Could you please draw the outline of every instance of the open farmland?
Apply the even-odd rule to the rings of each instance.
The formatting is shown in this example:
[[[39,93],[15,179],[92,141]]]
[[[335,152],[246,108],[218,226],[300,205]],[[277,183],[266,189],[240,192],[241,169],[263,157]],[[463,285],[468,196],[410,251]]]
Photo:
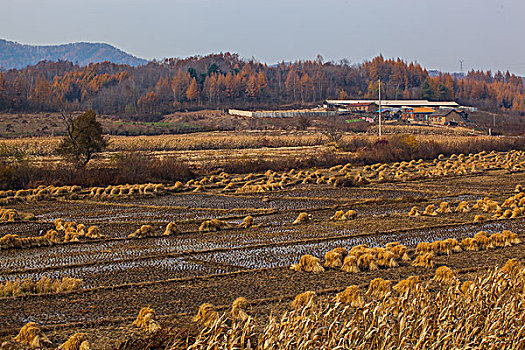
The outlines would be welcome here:
[[[9,339],[27,322],[37,322],[52,343],[61,344],[76,332],[88,333],[93,350],[117,348],[129,339],[146,338],[147,334],[131,325],[141,308],[148,306],[154,309],[162,328],[195,330],[191,320],[202,303],[211,303],[220,311],[228,311],[233,300],[242,295],[251,302],[250,314],[268,316],[290,309],[290,303],[299,292],[314,291],[324,300],[331,300],[350,285],[368,286],[372,280],[379,277],[396,282],[414,275],[430,280],[438,267],[445,265],[453,269],[462,282],[491,267],[502,266],[512,257],[525,261],[525,251],[521,243],[477,251],[463,251],[452,254],[435,254],[433,268],[413,267],[409,262],[401,262],[395,267],[352,273],[332,268],[320,273],[297,272],[290,269],[305,253],[323,259],[325,253],[337,247],[351,248],[363,244],[369,247],[383,247],[391,241],[407,246],[411,260],[415,260],[417,244],[453,238],[461,241],[483,230],[489,235],[509,229],[525,241],[523,202],[520,187],[525,185],[525,153],[514,151],[440,157],[432,161],[418,161],[362,166],[343,165],[327,169],[310,169],[243,175],[221,174],[184,183],[111,186],[104,188],[41,188],[0,193],[1,207],[35,215],[30,219],[11,220],[0,225],[0,238],[10,234],[22,238],[42,236],[50,230],[59,230],[55,220],[98,227],[101,235],[96,237],[57,241],[45,246],[4,247],[1,251],[0,283],[15,280],[70,277],[82,279],[82,289],[0,297],[0,336]],[[332,218],[336,212],[354,210],[355,217],[338,220]],[[151,231],[138,237],[127,237],[145,225],[151,225]],[[451,212],[438,212],[427,209],[432,203],[437,210],[445,201]],[[311,216],[305,223],[292,224],[303,211]],[[172,222],[176,230],[164,236],[165,227]],[[468,202],[469,211],[454,210],[463,202]],[[421,215],[408,216],[415,206]],[[207,229],[202,225],[205,220],[214,220]],[[254,223],[243,225],[249,215]]]

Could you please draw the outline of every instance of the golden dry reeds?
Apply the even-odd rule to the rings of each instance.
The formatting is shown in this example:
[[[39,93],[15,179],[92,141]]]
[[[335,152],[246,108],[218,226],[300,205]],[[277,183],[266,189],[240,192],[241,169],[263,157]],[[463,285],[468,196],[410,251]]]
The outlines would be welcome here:
[[[522,265],[518,259],[512,258],[514,259],[509,259],[501,269],[501,271],[507,274],[512,276],[516,274],[520,271],[522,270]]]
[[[199,231],[202,232],[214,232],[230,228],[231,226],[230,224],[222,220],[216,219],[210,219],[212,220],[207,220],[203,221],[199,227]]]
[[[506,242],[505,237],[500,233],[495,233],[490,236],[490,240],[491,242],[494,247],[504,247]]]
[[[44,344],[48,345],[52,343],[41,331],[39,326],[34,322],[29,322],[22,327],[18,334],[13,340],[17,342],[25,345],[29,345],[29,347],[33,349],[37,349],[42,348]]]
[[[80,289],[82,285],[83,281],[82,279],[73,278],[69,277],[63,277],[60,281],[60,283],[58,279],[54,282],[56,283],[56,287],[55,292],[65,292],[74,291]]]
[[[455,284],[457,281],[455,274],[451,269],[446,266],[442,266],[438,268],[437,267],[433,280],[439,283],[446,284]]]
[[[469,203],[466,201],[461,201],[458,205],[455,210],[455,212],[462,213],[466,213],[470,212],[470,210]]]
[[[430,253],[425,253],[417,256],[414,260],[411,265],[415,267],[432,268],[434,267],[434,253],[432,252],[428,252]]]
[[[364,306],[364,299],[362,295],[361,289],[357,285],[353,285],[348,287],[342,292],[338,293],[336,296],[336,301],[343,304],[348,305],[355,308]]]
[[[476,215],[474,218],[474,223],[477,223],[485,221],[485,218],[481,215]]]
[[[402,260],[403,262],[407,262],[411,260],[408,254],[408,250],[407,247],[396,242],[392,242],[394,243],[398,243],[389,246],[389,244],[386,245],[386,249],[390,251],[394,254],[396,258]]]
[[[176,224],[177,223],[171,222],[166,226],[166,228],[163,234],[164,236],[168,236],[176,234],[179,232],[178,228]]]
[[[318,297],[316,293],[312,291],[307,291],[305,292],[300,294],[295,297],[291,305],[293,309],[305,309],[316,310],[318,305]]]
[[[150,225],[142,225],[141,227],[132,233],[128,235],[128,238],[140,238],[156,236],[155,229]]]
[[[400,243],[398,242],[390,242],[385,245],[385,247],[386,249],[391,251],[393,247],[400,245]]]
[[[43,275],[39,280],[35,282],[27,278],[23,280],[18,279],[5,281],[4,283],[0,283],[0,297],[14,297],[27,294],[60,293],[58,292],[69,292],[81,289],[82,283],[83,281],[80,279],[65,277],[61,279],[51,279]]]
[[[418,206],[413,206],[415,207],[412,207],[408,215],[411,217],[419,217],[421,215],[417,207]]]
[[[422,215],[431,216],[436,216],[437,214],[435,210],[435,206],[433,204],[429,204],[425,209]]]
[[[305,212],[301,212],[292,224],[295,225],[301,224],[305,224],[311,222],[313,218],[311,215]]]
[[[383,278],[375,278],[370,282],[369,287],[365,295],[368,297],[373,298],[379,299],[384,298],[387,294],[391,292],[392,287],[391,285],[391,281],[382,279]]]
[[[7,234],[1,237],[0,238],[0,249],[20,248],[22,247],[22,243],[18,235],[11,234]]]
[[[521,239],[517,236],[517,234],[508,230],[503,230],[502,233],[505,239],[505,244],[506,246],[509,245],[521,244],[522,243]]]
[[[378,266],[375,258],[372,254],[368,253],[366,253],[360,255],[357,260],[357,266],[362,270],[374,271],[378,269]]]
[[[416,284],[420,283],[420,279],[419,276],[411,276],[406,279],[402,280],[400,280],[393,288],[394,290],[400,294],[404,294],[409,292],[413,289]]]
[[[342,271],[349,273],[358,273],[361,271],[358,266],[357,263],[358,258],[356,256],[352,255],[347,255],[344,259],[343,264],[341,268]]]
[[[464,238],[461,243],[463,250],[468,251],[478,251],[479,249],[478,242],[473,238]]]
[[[505,210],[501,215],[500,217],[499,215],[499,219],[507,219],[512,217],[513,213],[513,211],[509,209]]]
[[[30,220],[34,218],[34,214],[22,212],[15,209],[4,208],[0,208],[0,224],[4,223],[8,223],[24,221]]]
[[[320,263],[320,259],[308,254],[307,255],[303,255],[300,259],[299,263],[291,265],[289,269],[300,272],[300,271],[318,273],[323,272],[325,271],[321,264]]]
[[[497,269],[488,269],[475,274],[474,279],[460,284],[442,284],[438,290],[431,284],[417,282],[417,277],[411,278],[410,286],[399,289],[399,296],[392,294],[388,297],[372,298],[354,311],[347,303],[315,302],[316,310],[304,310],[304,306],[312,305],[313,292],[300,296],[294,304],[295,311],[289,312],[266,319],[250,319],[240,327],[222,317],[211,329],[205,329],[196,337],[187,338],[168,350],[197,349],[217,349],[238,348],[263,350],[288,348],[299,349],[346,349],[365,350],[373,348],[394,349],[405,349],[409,340],[416,344],[431,344],[438,349],[461,348],[479,348],[480,339],[492,339],[491,344],[497,341],[497,349],[520,349],[522,341],[523,319],[522,320],[523,279],[520,274],[508,275]],[[264,324],[260,328],[254,324]]]
[[[476,240],[478,247],[485,250],[494,248],[494,246],[491,240],[488,236],[486,232],[482,231],[480,231],[474,235],[474,240]]]
[[[452,212],[452,211],[450,207],[448,202],[441,202],[439,207],[436,211],[437,213],[442,214],[447,214]]]
[[[357,212],[355,210],[349,209],[351,210],[347,210],[344,215],[345,219],[355,219],[357,216]]]
[[[394,268],[399,266],[399,265],[396,260],[396,255],[392,252],[391,251],[384,248],[380,248],[377,252],[376,258],[377,260],[377,264],[379,267],[388,268]]]
[[[452,253],[458,253],[462,251],[461,245],[459,243],[456,239],[452,238],[450,238],[440,241],[435,241],[431,243],[431,251],[438,255],[440,254],[444,254],[449,255]]]
[[[249,318],[249,316],[247,312],[248,307],[249,308],[250,304],[247,299],[243,297],[238,297],[240,298],[235,299],[232,305],[232,308],[230,313],[232,318],[235,320],[244,322],[245,321]]]
[[[156,320],[156,316],[154,310],[149,307],[145,307],[140,310],[136,320],[132,324],[137,327],[145,330],[151,333],[155,333],[162,328],[160,326]]]
[[[330,219],[330,220],[335,221],[341,221],[353,219],[357,217],[357,213],[355,210],[351,210],[351,209],[345,212],[342,210],[337,211]]]
[[[58,218],[54,221],[55,227],[55,228],[57,231],[61,231],[64,230],[63,221],[63,219],[62,218]]]
[[[416,254],[423,254],[427,253],[432,252],[432,244],[428,242],[420,242],[416,247]]]
[[[344,259],[347,254],[347,252],[345,248],[339,247],[330,251],[325,254],[325,259],[324,266],[330,268],[338,268],[342,267]]]
[[[331,218],[330,216],[330,220],[335,221],[344,220],[344,211],[342,210],[338,210],[340,211],[336,211],[336,212]]]
[[[104,238],[104,236],[101,232],[98,226],[90,226],[88,229],[86,234],[85,237],[91,239],[100,239]]]
[[[254,226],[254,220],[253,216],[249,215],[244,218],[242,223],[238,225],[240,226],[238,227],[245,228],[249,228],[253,226]]]
[[[525,208],[521,207],[515,207],[512,211],[510,218],[514,218],[522,216],[524,213]]]
[[[65,233],[64,231],[48,230],[44,236],[47,239],[54,243],[59,243],[64,241],[65,237]]]
[[[67,341],[58,347],[59,350],[88,350],[90,349],[90,345],[87,334],[83,333],[76,333],[70,337]]]
[[[217,321],[219,317],[218,314],[213,305],[208,303],[203,303],[199,308],[197,315],[193,318],[193,322],[198,323],[208,328],[213,326]]]

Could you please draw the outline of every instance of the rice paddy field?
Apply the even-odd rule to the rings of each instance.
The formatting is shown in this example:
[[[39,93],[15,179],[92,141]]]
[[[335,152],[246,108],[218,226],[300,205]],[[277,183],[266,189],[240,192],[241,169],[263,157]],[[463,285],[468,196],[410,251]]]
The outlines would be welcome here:
[[[128,349],[140,339],[148,339],[148,333],[132,325],[142,307],[152,307],[161,327],[175,333],[181,331],[191,332],[198,328],[192,321],[202,303],[210,303],[220,312],[228,312],[234,299],[242,296],[250,301],[250,314],[259,316],[259,320],[288,311],[295,296],[306,291],[314,291],[322,300],[331,300],[350,285],[368,286],[377,277],[397,282],[413,275],[431,279],[438,267],[446,265],[455,271],[459,280],[471,279],[472,275],[506,263],[511,257],[525,262],[525,249],[519,244],[476,251],[465,250],[451,254],[435,254],[433,267],[413,267],[410,262],[399,262],[399,266],[349,273],[337,268],[327,268],[321,273],[299,272],[289,269],[307,253],[323,260],[326,252],[338,247],[351,248],[360,245],[383,247],[390,242],[398,242],[406,246],[413,261],[419,243],[453,238],[461,241],[483,230],[489,235],[508,229],[525,241],[525,215],[521,214],[507,215],[505,211],[522,207],[520,192],[525,183],[524,152],[494,152],[489,154],[442,158],[434,161],[366,167],[342,166],[329,169],[307,169],[288,172],[244,175],[225,174],[184,184],[164,184],[154,191],[117,191],[83,188],[60,191],[46,190],[45,195],[33,196],[38,192],[0,194],[1,208],[34,215],[29,219],[13,220],[0,224],[0,237],[16,234],[18,238],[43,236],[50,230],[58,230],[56,220],[98,227],[101,235],[93,238],[58,242],[47,246],[4,247],[0,252],[0,281],[74,278],[83,280],[81,288],[75,290],[0,296],[0,341],[9,341],[27,322],[36,322],[53,344],[61,344],[75,333],[87,333],[92,349]],[[482,210],[479,200],[498,202],[501,212]],[[332,218],[336,212],[354,210],[355,217],[339,220]],[[433,204],[437,210],[444,201],[451,211],[424,213],[428,205]],[[148,234],[128,237],[144,225],[152,226]],[[309,214],[308,221],[293,224],[302,212]],[[461,202],[468,202],[469,211],[455,211]],[[216,219],[211,229],[203,228],[203,221]],[[177,229],[170,234],[163,234],[169,222]],[[250,225],[242,225],[248,215],[254,220]],[[415,206],[421,215],[408,215]],[[504,204],[511,196],[516,205]],[[336,179],[353,179],[351,184]]]

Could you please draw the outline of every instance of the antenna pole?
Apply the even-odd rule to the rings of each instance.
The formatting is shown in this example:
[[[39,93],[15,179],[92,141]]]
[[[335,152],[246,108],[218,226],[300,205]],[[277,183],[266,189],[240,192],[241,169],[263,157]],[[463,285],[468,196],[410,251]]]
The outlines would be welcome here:
[[[379,137],[381,137],[382,136],[382,132],[381,127],[382,129],[381,122],[381,79],[379,79],[379,89],[378,87],[379,93]]]

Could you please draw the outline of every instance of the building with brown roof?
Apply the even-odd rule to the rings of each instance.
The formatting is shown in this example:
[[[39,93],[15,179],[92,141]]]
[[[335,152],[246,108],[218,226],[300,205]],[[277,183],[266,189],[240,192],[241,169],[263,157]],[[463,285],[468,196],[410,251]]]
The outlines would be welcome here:
[[[375,113],[378,111],[379,107],[376,103],[372,102],[361,102],[357,103],[353,103],[346,105],[345,104],[345,109],[352,112],[362,112]]]
[[[435,112],[429,116],[430,122],[434,124],[453,126],[459,125],[460,126],[465,126],[468,119],[466,112],[453,109],[449,110],[439,110]]]

